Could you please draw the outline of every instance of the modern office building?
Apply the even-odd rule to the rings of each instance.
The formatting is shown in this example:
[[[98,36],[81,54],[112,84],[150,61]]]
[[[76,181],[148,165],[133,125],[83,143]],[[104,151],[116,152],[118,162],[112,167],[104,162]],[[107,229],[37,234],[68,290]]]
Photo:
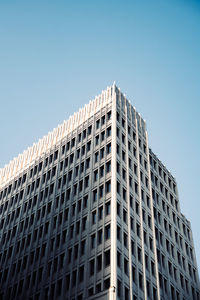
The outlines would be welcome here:
[[[105,300],[148,300],[196,300],[200,299],[199,279],[190,223],[180,211],[176,180],[149,148],[145,122],[120,90],[115,83],[78,112],[0,170],[0,300],[28,299]]]

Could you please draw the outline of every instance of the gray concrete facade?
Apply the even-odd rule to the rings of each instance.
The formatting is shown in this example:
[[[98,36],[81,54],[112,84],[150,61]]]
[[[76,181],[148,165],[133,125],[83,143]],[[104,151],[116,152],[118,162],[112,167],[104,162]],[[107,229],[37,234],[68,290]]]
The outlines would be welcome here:
[[[176,181],[172,175],[149,148],[145,122],[120,90],[114,84],[78,113],[64,126],[45,137],[45,146],[42,141],[0,171],[0,299],[54,299],[81,300],[85,299],[112,300],[120,299],[141,300],[145,299],[160,300],[176,299],[181,300],[200,300],[199,280],[191,229],[189,221],[181,214]]]

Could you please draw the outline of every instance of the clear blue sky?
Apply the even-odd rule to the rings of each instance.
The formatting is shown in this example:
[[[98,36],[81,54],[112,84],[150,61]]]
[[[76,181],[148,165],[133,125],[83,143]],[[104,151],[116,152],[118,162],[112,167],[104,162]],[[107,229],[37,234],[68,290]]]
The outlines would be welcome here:
[[[118,85],[147,122],[151,148],[177,179],[180,199],[182,211],[191,222],[194,236],[198,264],[200,268],[200,177],[199,173],[200,167],[200,1],[195,0],[107,1],[18,1],[0,0],[0,136],[1,140],[0,155],[0,168],[51,130],[99,93],[115,80]]]

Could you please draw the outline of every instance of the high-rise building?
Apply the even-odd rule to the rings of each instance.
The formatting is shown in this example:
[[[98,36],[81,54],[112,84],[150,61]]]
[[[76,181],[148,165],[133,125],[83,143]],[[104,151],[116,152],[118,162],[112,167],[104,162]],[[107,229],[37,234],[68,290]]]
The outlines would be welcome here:
[[[79,300],[83,299],[116,300],[142,300],[146,299],[159,300],[200,300],[199,279],[190,224],[180,210],[176,180],[149,148],[145,122],[120,90],[114,83],[82,109],[39,141],[0,170],[0,299],[12,300],[17,299],[58,299]]]

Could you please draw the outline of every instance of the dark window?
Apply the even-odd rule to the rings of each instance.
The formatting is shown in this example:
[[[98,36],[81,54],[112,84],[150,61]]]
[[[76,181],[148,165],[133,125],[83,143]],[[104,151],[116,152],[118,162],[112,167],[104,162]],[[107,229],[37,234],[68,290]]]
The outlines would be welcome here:
[[[111,143],[109,143],[108,145],[107,143],[106,150],[107,154],[111,153]]]
[[[100,271],[102,268],[102,255],[98,255],[100,256],[97,256],[97,271]]]
[[[104,254],[104,259],[105,267],[109,266],[110,264],[110,250],[107,250]]]
[[[110,214],[110,210],[111,206],[110,201],[106,203],[105,206],[105,214],[108,215]]]
[[[111,181],[110,180],[106,182],[106,193],[112,192],[111,191]]]
[[[95,263],[94,259],[92,259],[89,264],[90,266],[90,275],[91,277],[94,273],[94,269]]]
[[[105,229],[105,239],[110,239],[110,224],[106,226]]]

